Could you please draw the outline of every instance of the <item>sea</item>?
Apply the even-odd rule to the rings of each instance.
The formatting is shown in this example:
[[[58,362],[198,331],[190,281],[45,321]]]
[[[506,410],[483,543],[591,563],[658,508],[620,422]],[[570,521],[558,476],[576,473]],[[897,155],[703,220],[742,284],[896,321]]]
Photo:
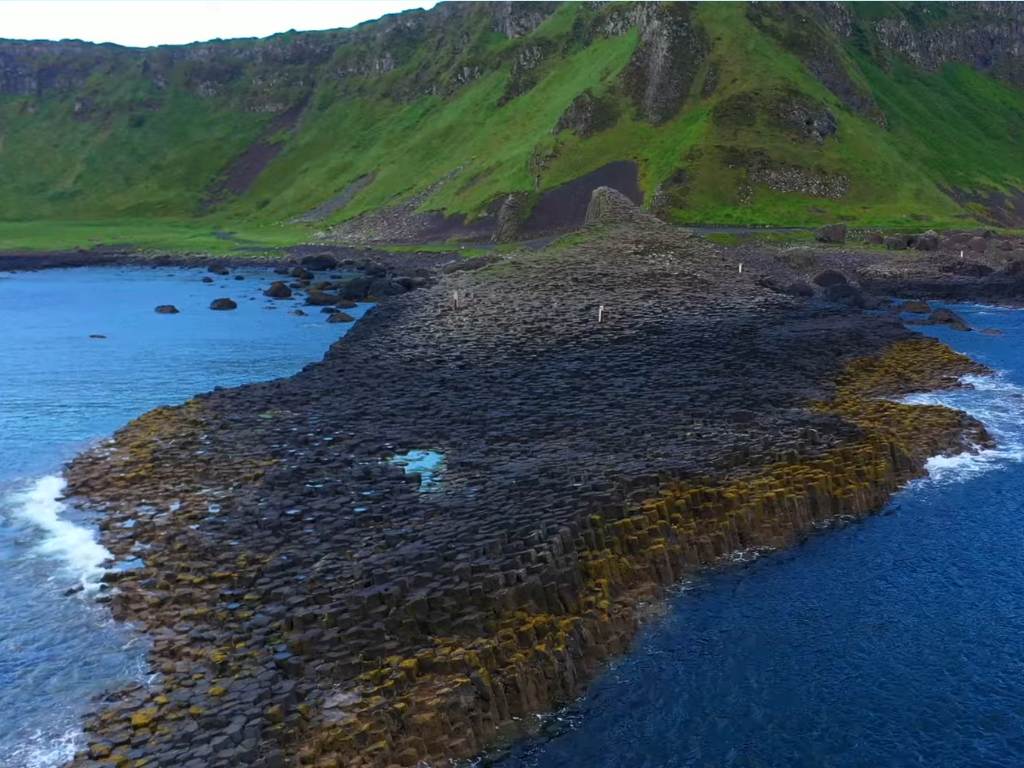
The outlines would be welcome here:
[[[4,768],[50,768],[64,764],[83,744],[80,722],[94,698],[108,688],[146,683],[146,637],[111,619],[101,578],[111,562],[97,536],[96,512],[63,499],[63,463],[145,411],[161,405],[181,403],[196,393],[289,375],[316,360],[352,325],[328,323],[318,308],[306,308],[306,317],[291,314],[302,302],[268,300],[261,292],[278,276],[265,269],[236,269],[224,277],[201,269],[97,267],[0,274],[0,713],[0,765]],[[211,311],[209,302],[220,297],[234,298],[239,307],[232,311]],[[176,305],[179,314],[156,314],[156,305]],[[358,320],[371,305],[363,304],[347,312]]]

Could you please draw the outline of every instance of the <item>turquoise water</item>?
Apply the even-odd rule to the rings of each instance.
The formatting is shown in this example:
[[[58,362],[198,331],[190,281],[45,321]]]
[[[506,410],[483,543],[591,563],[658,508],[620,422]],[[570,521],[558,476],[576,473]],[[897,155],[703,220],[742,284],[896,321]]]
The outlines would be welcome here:
[[[0,668],[0,766],[7,768],[49,768],[69,758],[79,743],[78,720],[92,696],[111,684],[143,680],[144,640],[110,621],[98,582],[108,553],[97,543],[91,514],[60,501],[62,464],[92,442],[106,436],[132,418],[158,405],[176,403],[215,387],[285,376],[318,359],[349,326],[329,323],[313,308],[305,318],[289,314],[298,302],[267,300],[260,292],[276,277],[267,271],[237,270],[206,285],[201,270],[89,268],[0,275]],[[217,312],[207,309],[212,298],[231,297],[240,305],[236,311]],[[160,316],[153,311],[158,304],[175,304],[181,314]],[[362,305],[349,313],[358,318],[368,309]]]
[[[916,481],[896,496],[880,516],[814,536],[802,546],[694,580],[673,599],[668,616],[642,633],[632,653],[612,666],[574,706],[542,721],[541,736],[506,755],[481,762],[509,768],[646,768],[705,767],[866,768],[1024,766],[1024,315],[1023,311],[972,306],[956,308],[977,328],[998,328],[1002,336],[928,329],[930,333],[1000,371],[995,377],[973,380],[973,389],[914,397],[915,401],[946,403],[975,414],[989,426],[1001,445],[980,455],[932,460],[930,478]]]

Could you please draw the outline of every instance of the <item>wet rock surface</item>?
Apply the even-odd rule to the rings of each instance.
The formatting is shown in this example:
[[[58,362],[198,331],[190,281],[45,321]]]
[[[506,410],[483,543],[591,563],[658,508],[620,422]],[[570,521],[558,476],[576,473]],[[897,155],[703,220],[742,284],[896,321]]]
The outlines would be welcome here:
[[[958,374],[979,369],[936,343],[917,339],[892,315],[869,316],[825,299],[828,289],[850,289],[865,263],[830,252],[807,271],[767,250],[727,251],[655,220],[597,215],[581,244],[496,256],[479,269],[450,271],[378,305],[317,363],[288,379],[219,391],[146,414],[68,467],[69,491],[104,509],[102,540],[117,558],[142,557],[143,568],[110,574],[112,612],[150,635],[153,685],[109,694],[86,723],[88,745],[74,765],[220,766],[391,766],[473,755],[523,716],[570,700],[608,657],[624,651],[643,616],[640,606],[686,573],[750,543],[785,545],[827,516],[868,514],[936,452],[958,448],[976,425],[952,410],[898,405],[877,396],[954,383]],[[443,468],[430,488],[390,459],[416,449],[442,455]],[[827,267],[840,275],[814,287],[808,280]]]

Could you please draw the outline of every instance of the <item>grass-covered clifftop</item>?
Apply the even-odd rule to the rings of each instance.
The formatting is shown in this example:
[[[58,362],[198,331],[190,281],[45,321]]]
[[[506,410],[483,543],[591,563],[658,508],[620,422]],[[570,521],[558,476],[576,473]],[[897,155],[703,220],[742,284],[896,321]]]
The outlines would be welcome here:
[[[430,11],[410,12],[344,30],[140,50],[75,43],[0,42],[0,248],[57,247],[116,241],[163,245],[189,241],[198,248],[232,242],[276,244],[297,240],[391,206],[476,218],[493,213],[510,194],[518,193],[517,217],[524,218],[544,193],[615,161],[634,161],[646,206],[676,222],[802,225],[837,219],[870,226],[1024,224],[1024,60],[1020,57],[1023,10],[1011,4],[570,4],[442,4]]]

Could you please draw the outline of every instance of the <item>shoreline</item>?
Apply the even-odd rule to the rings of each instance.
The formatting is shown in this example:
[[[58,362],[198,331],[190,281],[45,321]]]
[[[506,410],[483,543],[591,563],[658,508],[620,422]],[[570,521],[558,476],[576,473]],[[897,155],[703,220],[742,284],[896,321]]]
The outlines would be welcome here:
[[[874,396],[946,383],[950,371],[978,371],[937,343],[921,346],[891,319],[802,307],[755,282],[774,266],[753,259],[754,274],[742,280],[707,254],[729,254],[668,227],[652,226],[538,257],[522,255],[476,273],[451,274],[435,287],[390,300],[299,376],[194,399],[183,407],[150,412],[118,432],[113,456],[81,456],[69,468],[75,492],[108,505],[105,533],[113,552],[136,539],[159,545],[155,562],[121,579],[114,612],[158,631],[152,663],[168,677],[162,692],[132,692],[87,724],[93,759],[117,754],[121,732],[147,756],[183,761],[193,752],[189,726],[220,728],[236,711],[242,735],[201,758],[216,766],[265,753],[264,762],[376,765],[474,755],[520,714],[549,709],[577,693],[609,657],[625,651],[640,621],[635,606],[739,544],[791,541],[824,513],[868,514],[924,467],[923,450],[956,448],[977,426],[945,409],[885,404]],[[646,435],[627,425],[650,407],[607,417],[582,370],[643,400],[652,378],[663,388],[652,397],[676,422]],[[707,373],[688,374],[680,346],[713,358],[707,342],[732,325],[737,340],[704,365],[741,392],[703,392],[704,405],[675,402],[673,376],[689,376],[698,390]],[[435,447],[449,458],[443,493],[424,499],[410,480],[383,467],[388,454]],[[538,421],[523,406],[546,409],[531,381],[504,386],[493,355],[511,352],[509,364],[545,360],[550,405]],[[378,406],[365,396],[327,398],[323,388],[337,369],[362,373],[356,388],[377,382]],[[113,525],[140,503],[167,505],[179,510],[127,536]],[[614,475],[602,478],[586,448],[617,432],[634,436],[642,451],[599,449]],[[397,419],[385,408],[417,406],[400,385],[417,379],[437,413]],[[560,430],[575,421],[584,425],[566,470],[552,476],[548,452],[566,450]],[[617,296],[614,307],[653,305],[598,327],[589,315],[602,296]],[[466,418],[462,392],[485,409],[524,403],[493,423]],[[720,360],[768,373],[768,395],[724,371]],[[895,357],[845,370],[831,350],[839,343],[848,362],[898,347]],[[680,289],[705,321],[694,328],[677,316]],[[512,520],[493,517],[463,526],[500,498]],[[432,344],[441,367],[410,364]],[[778,366],[795,358],[805,370],[799,382]],[[215,467],[188,457],[201,453],[234,458]],[[694,417],[717,399],[726,419]],[[313,431],[275,429],[266,423],[282,417]],[[584,274],[591,280],[587,295],[564,295]],[[547,496],[543,516],[513,513]],[[298,543],[288,540],[289,515],[305,525]],[[216,547],[254,537],[229,559]],[[431,561],[445,552],[463,554],[453,568]],[[320,538],[352,555],[332,561]],[[361,407],[374,413],[348,422],[336,418]],[[169,630],[183,621],[197,628],[179,639]],[[908,362],[929,375],[907,383]],[[257,444],[239,451],[234,437],[244,434]],[[293,445],[292,454],[275,453],[275,439]],[[452,290],[466,297],[466,307],[451,307]],[[669,290],[652,290],[652,276],[670,283]],[[501,453],[508,471],[488,471]],[[373,421],[383,422],[380,438],[367,434]],[[269,525],[275,536],[255,534],[253,525]],[[345,481],[325,482],[326,466]],[[398,350],[382,363],[376,350]],[[189,668],[191,686],[174,670]],[[565,302],[553,314],[551,295]],[[296,484],[307,490],[287,501]]]

